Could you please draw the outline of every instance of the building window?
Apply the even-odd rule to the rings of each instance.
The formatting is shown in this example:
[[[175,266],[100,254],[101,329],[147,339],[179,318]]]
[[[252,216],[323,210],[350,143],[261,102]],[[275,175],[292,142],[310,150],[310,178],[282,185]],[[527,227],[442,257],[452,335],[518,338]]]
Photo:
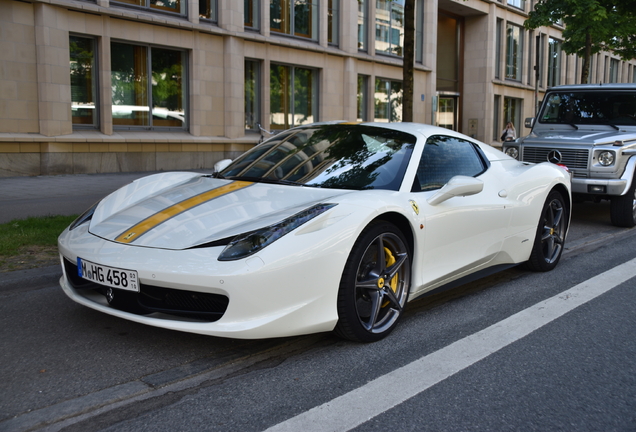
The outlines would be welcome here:
[[[494,70],[495,74],[494,74],[496,79],[501,79],[501,72],[500,74],[501,67],[501,56],[502,44],[503,20],[497,18],[496,27],[496,35],[495,66]]]
[[[522,10],[525,10],[525,0],[507,0],[507,4],[514,7],[518,8]]]
[[[399,56],[403,56],[404,24],[404,4],[405,0],[376,0],[375,35],[375,47],[376,53],[381,53]]]
[[[186,8],[187,0],[113,0],[113,4],[118,2],[140,7],[146,9],[158,10],[185,15],[186,13]],[[208,1],[216,3],[216,0],[208,0]]]
[[[247,28],[256,29],[256,30],[260,28],[259,21],[260,13],[259,6],[260,2],[257,0],[244,0],[244,26]]]
[[[368,89],[369,77],[364,75],[358,75],[357,92],[357,121],[368,121]]]
[[[536,63],[536,39],[534,35],[534,31],[530,30],[528,35],[527,46],[527,57],[528,59],[526,68],[527,78],[526,85],[533,85],[533,79],[535,79],[534,66],[535,61]]]
[[[521,126],[522,103],[522,99],[513,98],[509,97],[504,97],[504,108],[503,106],[504,119],[503,126],[500,128],[503,129],[508,122],[512,122],[512,123],[515,128],[515,130],[519,131]]]
[[[521,78],[523,51],[522,29],[519,27],[514,25],[508,24],[506,28],[506,78],[508,79],[520,81]]]
[[[611,83],[618,83],[618,73],[620,65],[619,60],[617,59],[610,59],[609,70],[609,78],[608,82]]]
[[[270,128],[275,129],[287,129],[291,127],[317,122],[317,81],[317,72],[311,69],[273,64],[270,67]]]
[[[96,128],[98,125],[98,116],[96,99],[97,97],[97,77],[95,39],[76,36],[69,36],[70,58],[71,97],[72,117],[72,123],[74,127],[87,127]]]
[[[328,43],[330,44],[337,45],[339,42],[339,30],[340,14],[339,10],[340,0],[328,0]]]
[[[416,0],[415,15],[416,13],[415,22],[415,61],[418,63],[423,63],[423,48],[424,20],[424,0]]]
[[[199,17],[203,19],[212,21],[217,22],[217,0],[199,0]]]
[[[544,87],[545,74],[544,73],[543,67],[545,59],[545,41],[546,35],[542,34],[534,37],[536,41],[538,36],[538,45],[537,44],[536,48],[538,52],[538,57],[535,52],[535,58],[539,57],[538,58],[538,65],[537,63],[538,70],[538,74],[535,73],[535,75],[538,75],[538,87]]]
[[[186,129],[185,99],[186,95],[186,54],[182,51],[112,42],[111,47],[111,76],[113,125],[118,128],[141,128],[145,129],[164,128]]]
[[[358,49],[361,51],[367,51],[367,29],[368,23],[367,0],[358,0]]]
[[[317,24],[318,10],[317,3],[314,3],[310,0],[270,0],[270,31],[281,33],[317,40]]]
[[[494,104],[493,127],[493,134],[492,138],[495,142],[500,139],[501,124],[500,123],[500,113],[501,95],[494,95]]]
[[[402,118],[402,82],[376,78],[375,82],[374,111],[375,122],[400,122]]]
[[[247,60],[245,62],[245,80],[244,84],[245,90],[245,129],[250,130],[256,130],[261,121],[260,116],[260,65],[259,61]]]
[[[548,75],[547,84],[549,87],[558,85],[560,84],[561,66],[561,43],[555,39],[549,37],[548,44]]]

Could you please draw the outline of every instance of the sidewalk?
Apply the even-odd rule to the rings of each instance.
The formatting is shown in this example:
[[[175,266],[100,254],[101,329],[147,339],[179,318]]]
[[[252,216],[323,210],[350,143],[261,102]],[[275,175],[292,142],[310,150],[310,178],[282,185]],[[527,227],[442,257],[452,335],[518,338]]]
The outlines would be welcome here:
[[[72,175],[0,178],[0,223],[5,223],[15,219],[20,219],[32,216],[61,215],[80,214],[96,202],[108,194],[138,178],[153,174],[152,172],[138,172],[134,173],[80,174]],[[196,170],[200,172],[208,174],[213,170]]]

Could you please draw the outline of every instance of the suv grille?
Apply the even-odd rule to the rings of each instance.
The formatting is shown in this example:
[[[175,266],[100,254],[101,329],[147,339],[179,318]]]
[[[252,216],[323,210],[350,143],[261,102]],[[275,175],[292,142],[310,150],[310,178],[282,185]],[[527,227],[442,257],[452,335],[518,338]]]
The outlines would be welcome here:
[[[535,163],[539,163],[548,161],[548,153],[554,150],[558,150],[562,154],[562,159],[561,163],[565,165],[570,169],[581,169],[586,170],[588,165],[589,150],[583,149],[564,149],[560,148],[558,149],[547,147],[523,147],[523,161]]]

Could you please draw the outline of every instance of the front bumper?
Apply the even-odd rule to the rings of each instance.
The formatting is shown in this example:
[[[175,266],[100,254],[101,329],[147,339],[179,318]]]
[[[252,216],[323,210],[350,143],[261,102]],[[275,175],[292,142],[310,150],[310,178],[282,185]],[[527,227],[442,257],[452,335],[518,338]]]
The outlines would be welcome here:
[[[603,195],[623,195],[629,185],[628,180],[624,179],[584,179],[576,177],[572,179],[572,193]],[[594,190],[600,187],[603,191]]]
[[[292,336],[333,330],[338,320],[336,305],[338,289],[348,246],[345,241],[328,241],[320,231],[302,236],[289,235],[247,259],[222,263],[216,259],[222,248],[206,248],[187,250],[167,250],[137,247],[110,242],[89,234],[84,226],[61,234],[58,244],[64,273],[59,282],[66,295],[76,302],[104,313],[140,323],[168,329],[214,336],[248,339]],[[158,311],[146,311],[142,314],[130,312],[112,307],[99,289],[79,289],[70,282],[69,266],[64,264],[65,259],[72,263],[76,262],[77,257],[111,267],[133,269],[137,271],[141,285],[228,297],[227,308],[216,321],[206,320],[194,315],[188,316],[169,314]]]

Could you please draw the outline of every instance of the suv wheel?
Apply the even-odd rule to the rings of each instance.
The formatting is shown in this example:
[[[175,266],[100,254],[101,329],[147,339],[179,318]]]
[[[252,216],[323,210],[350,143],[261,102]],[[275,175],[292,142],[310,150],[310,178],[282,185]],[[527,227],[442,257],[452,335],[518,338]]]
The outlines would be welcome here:
[[[636,177],[632,176],[632,183],[628,191],[625,195],[613,197],[611,200],[611,204],[610,211],[612,224],[619,227],[625,227],[630,228],[636,226]]]

